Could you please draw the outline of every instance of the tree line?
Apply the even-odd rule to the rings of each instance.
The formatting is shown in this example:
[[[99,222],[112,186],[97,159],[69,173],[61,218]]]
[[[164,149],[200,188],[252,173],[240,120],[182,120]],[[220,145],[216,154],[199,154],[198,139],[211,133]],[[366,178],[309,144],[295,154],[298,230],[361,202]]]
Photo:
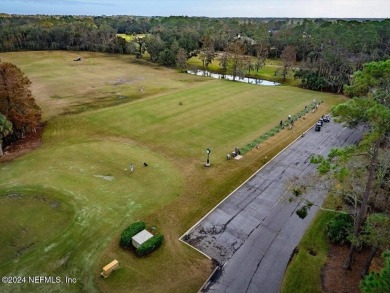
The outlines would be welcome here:
[[[373,257],[383,251],[389,257],[390,247],[390,102],[390,59],[383,61],[366,63],[361,70],[357,71],[353,74],[351,85],[346,86],[345,92],[350,98],[347,102],[337,105],[333,110],[333,117],[351,127],[361,127],[364,131],[364,136],[357,146],[333,149],[327,158],[320,155],[312,157],[311,162],[317,164],[319,177],[315,177],[314,181],[308,180],[292,182],[292,200],[303,199],[301,208],[296,213],[303,219],[310,208],[315,204],[304,197],[307,192],[313,186],[325,188],[338,204],[335,211],[338,215],[328,225],[328,231],[331,231],[330,239],[337,243],[348,243],[351,247],[342,267],[350,271],[354,252],[366,248],[371,251],[361,272],[362,277],[366,276]],[[388,259],[383,274],[372,273],[363,279],[360,286],[363,292],[389,292],[390,286]]]
[[[241,77],[260,70],[267,58],[281,58],[284,64],[278,73],[285,79],[288,70],[294,68],[295,78],[300,79],[302,87],[315,90],[342,93],[346,84],[350,84],[350,78],[354,71],[362,69],[364,63],[385,60],[390,57],[390,19],[379,20],[277,19],[245,18],[216,18],[173,16],[169,17],[105,16],[20,16],[2,14],[0,18],[0,51],[37,50],[80,50],[135,55],[140,58],[147,52],[151,61],[168,66],[175,66],[181,70],[187,69],[187,59],[195,55],[201,58],[204,70],[218,56],[221,74],[227,73],[228,69],[233,76]],[[134,38],[129,43],[116,35],[120,33],[133,34]],[[297,60],[299,65],[294,65]]]

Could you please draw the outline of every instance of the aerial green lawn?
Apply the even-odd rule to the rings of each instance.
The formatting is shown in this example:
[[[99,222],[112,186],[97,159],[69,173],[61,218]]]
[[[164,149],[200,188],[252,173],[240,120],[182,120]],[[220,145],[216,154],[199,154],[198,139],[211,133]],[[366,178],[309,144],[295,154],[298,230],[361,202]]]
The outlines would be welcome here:
[[[44,112],[44,117],[47,122],[41,147],[10,162],[0,162],[0,221],[0,275],[76,277],[76,284],[0,284],[0,292],[81,292],[196,292],[212,270],[212,263],[200,254],[178,241],[179,237],[215,205],[262,165],[264,154],[274,155],[294,139],[332,106],[342,100],[340,96],[308,91],[288,86],[268,87],[195,76],[160,67],[126,56],[81,52],[24,52],[0,54],[0,60],[15,63],[31,79],[33,93]],[[296,131],[282,131],[270,140],[264,149],[250,152],[241,160],[226,161],[225,156],[237,146],[243,146],[275,126],[281,120],[300,111],[314,99],[325,101],[320,111],[296,123]],[[119,247],[119,237],[122,230],[136,220],[144,220],[151,231],[162,232],[166,238],[163,246],[151,255],[140,259]],[[106,279],[100,278],[101,268],[114,259],[119,261],[120,269]],[[205,169],[206,147],[211,149],[211,167]],[[132,162],[135,168],[132,174],[128,169]],[[81,62],[72,61],[76,56],[81,56]]]

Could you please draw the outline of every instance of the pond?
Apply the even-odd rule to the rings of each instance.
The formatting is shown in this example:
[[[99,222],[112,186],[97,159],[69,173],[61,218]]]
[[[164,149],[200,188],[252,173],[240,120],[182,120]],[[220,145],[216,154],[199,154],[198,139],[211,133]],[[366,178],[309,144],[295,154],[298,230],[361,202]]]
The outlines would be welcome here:
[[[250,78],[244,77],[246,78],[240,78],[236,77],[235,81],[243,82],[251,84],[270,86],[280,85],[280,83],[275,82],[271,81],[258,79],[254,78]],[[195,71],[191,70],[187,70],[187,73],[192,74],[199,76],[203,76],[221,79],[223,78],[222,74],[212,73],[207,71],[199,70]],[[230,80],[234,80],[232,75],[225,75],[224,79]]]

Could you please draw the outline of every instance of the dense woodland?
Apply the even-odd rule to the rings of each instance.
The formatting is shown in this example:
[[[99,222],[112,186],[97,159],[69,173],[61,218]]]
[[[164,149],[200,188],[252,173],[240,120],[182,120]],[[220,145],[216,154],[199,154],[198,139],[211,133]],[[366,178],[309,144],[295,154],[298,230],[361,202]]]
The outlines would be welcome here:
[[[390,19],[380,20],[352,20],[229,18],[183,17],[168,17],[98,16],[94,17],[82,16],[13,16],[2,14],[0,18],[0,51],[39,50],[80,50],[124,54],[133,54],[140,58],[147,51],[151,61],[185,70],[187,59],[194,55],[201,57],[205,70],[219,53],[220,74],[229,71],[234,77],[242,77],[253,71],[259,72],[267,58],[280,58],[283,62],[283,68],[277,73],[285,78],[288,70],[294,68],[295,77],[301,80],[302,87],[316,90],[342,93],[344,84],[349,84],[352,73],[362,68],[363,64],[368,62],[386,60],[390,54]],[[134,34],[133,41],[127,42],[116,34]]]

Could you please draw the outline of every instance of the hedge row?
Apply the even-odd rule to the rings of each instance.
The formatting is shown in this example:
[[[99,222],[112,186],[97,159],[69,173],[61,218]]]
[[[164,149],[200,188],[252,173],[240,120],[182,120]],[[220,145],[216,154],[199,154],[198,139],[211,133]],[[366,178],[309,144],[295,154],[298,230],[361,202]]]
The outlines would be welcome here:
[[[137,256],[143,256],[149,253],[150,253],[158,248],[162,245],[164,238],[165,237],[161,234],[159,234],[154,236],[142,244],[136,251]]]
[[[130,248],[132,245],[132,237],[134,236],[146,228],[146,226],[144,222],[137,222],[133,223],[124,230],[121,235],[120,242],[121,247],[126,248]]]

